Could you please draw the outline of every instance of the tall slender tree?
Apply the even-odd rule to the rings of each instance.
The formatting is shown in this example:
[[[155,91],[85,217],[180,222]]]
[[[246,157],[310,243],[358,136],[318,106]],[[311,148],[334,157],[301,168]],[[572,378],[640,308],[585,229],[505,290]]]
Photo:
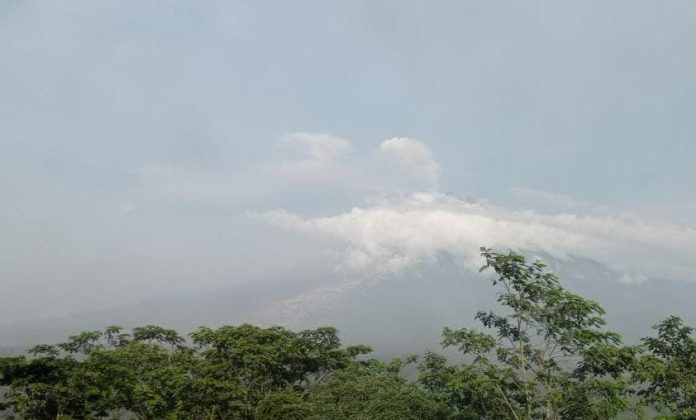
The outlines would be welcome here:
[[[636,354],[636,347],[622,347],[619,334],[604,330],[604,311],[597,303],[566,291],[559,283],[555,274],[547,271],[543,261],[528,263],[521,254],[511,252],[504,254],[482,247],[481,252],[486,262],[481,270],[492,269],[495,273],[492,283],[497,289],[502,313],[478,311],[476,318],[486,327],[486,331],[444,328],[444,347],[455,347],[467,357],[467,363],[456,367],[448,366],[440,355],[428,354],[421,365],[421,383],[452,403],[462,418],[509,418],[514,419],[609,418],[628,407],[627,396],[630,384],[624,374]]]

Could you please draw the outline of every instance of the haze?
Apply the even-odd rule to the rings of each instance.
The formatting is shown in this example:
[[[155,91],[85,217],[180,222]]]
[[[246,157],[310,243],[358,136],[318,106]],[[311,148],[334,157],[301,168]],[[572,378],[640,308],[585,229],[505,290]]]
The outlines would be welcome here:
[[[185,296],[271,278],[278,287],[298,267],[330,268],[352,279],[405,275],[411,267],[436,267],[445,253],[467,270],[478,268],[478,246],[519,249],[559,260],[590,260],[609,268],[618,282],[610,287],[653,288],[667,281],[676,292],[691,290],[696,276],[696,121],[696,4],[692,2],[406,2],[400,1],[290,2],[76,1],[72,2],[9,1],[0,4],[0,324],[37,321],[164,297]],[[331,302],[357,285],[338,276],[335,287],[314,289],[311,300]],[[644,301],[644,305],[670,307],[669,295],[661,302]]]

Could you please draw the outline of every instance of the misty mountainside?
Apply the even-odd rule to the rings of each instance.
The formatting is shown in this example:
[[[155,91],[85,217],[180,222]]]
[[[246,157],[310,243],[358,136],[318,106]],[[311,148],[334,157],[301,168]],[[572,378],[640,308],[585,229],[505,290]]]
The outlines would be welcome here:
[[[478,326],[473,317],[478,310],[487,310],[495,306],[495,295],[490,283],[493,273],[487,272],[479,273],[463,268],[448,255],[442,254],[433,262],[425,262],[397,273],[362,275],[307,265],[288,271],[282,275],[271,276],[224,289],[187,295],[142,301],[137,303],[35,322],[0,326],[0,351],[9,352],[19,351],[33,344],[59,341],[82,330],[103,328],[113,324],[128,327],[150,324],[165,326],[187,333],[202,325],[211,326],[247,323],[269,326],[280,325],[295,329],[329,325],[338,327],[345,343],[369,343],[378,354],[390,355],[438,349],[442,327]],[[696,292],[696,284],[666,280],[651,280],[640,283],[622,282],[619,274],[594,261],[571,258],[560,260],[547,255],[541,255],[566,288],[576,293],[599,302],[607,312],[608,328],[623,334],[626,341],[631,342],[649,334],[649,327],[670,314],[681,316],[686,322],[696,322],[696,306],[692,303]]]

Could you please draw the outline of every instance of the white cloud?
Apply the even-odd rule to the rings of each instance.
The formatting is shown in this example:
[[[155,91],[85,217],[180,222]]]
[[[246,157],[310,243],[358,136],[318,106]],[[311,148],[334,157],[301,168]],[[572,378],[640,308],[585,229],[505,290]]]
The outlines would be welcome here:
[[[379,148],[380,153],[384,156],[394,161],[404,170],[414,176],[432,181],[437,181],[441,172],[441,168],[437,161],[435,160],[431,151],[423,142],[408,138],[393,138],[383,142]]]
[[[353,150],[352,144],[343,138],[323,133],[296,132],[278,137],[278,147],[295,155],[271,157],[264,162],[253,164],[246,168],[220,168],[214,171],[204,167],[180,165],[154,164],[141,167],[131,173],[139,182],[135,192],[145,199],[160,198],[185,202],[205,202],[230,203],[261,199],[273,196],[275,192],[304,191],[310,188],[342,190],[346,193],[374,195],[392,191],[406,191],[423,187],[422,178],[432,178],[439,169],[426,146],[413,140],[403,139],[392,139],[383,143],[379,150],[398,162],[407,162],[420,180],[403,176],[399,170],[395,171],[379,162],[372,153],[351,155]],[[418,155],[431,160],[429,164],[422,163],[408,154]]]
[[[306,158],[323,163],[331,163],[339,160],[349,154],[353,150],[351,145],[346,139],[323,133],[317,133],[297,132],[283,136],[278,140],[281,147],[297,151],[301,153]]]
[[[345,213],[322,218],[306,218],[283,211],[264,213],[261,217],[273,225],[330,240],[343,252],[345,264],[353,268],[400,270],[422,261],[435,258],[440,252],[447,252],[459,258],[465,266],[476,269],[480,266],[479,246],[489,246],[501,249],[508,248],[547,253],[562,259],[573,257],[589,258],[601,262],[620,273],[623,281],[667,278],[679,280],[696,279],[696,230],[671,224],[648,222],[636,218],[566,214],[543,214],[525,210],[510,210],[466,202],[437,193],[421,193],[394,200],[386,200],[364,208],[355,208]]]

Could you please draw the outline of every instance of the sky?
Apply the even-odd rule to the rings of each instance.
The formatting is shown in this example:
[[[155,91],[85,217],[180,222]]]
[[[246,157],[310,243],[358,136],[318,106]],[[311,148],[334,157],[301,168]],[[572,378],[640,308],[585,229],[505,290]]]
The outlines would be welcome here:
[[[696,279],[696,77],[696,4],[688,1],[540,2],[308,1],[284,2],[84,1],[54,2],[4,0],[0,6],[0,323],[39,319],[145,299],[219,288],[283,271],[331,253],[353,270],[400,269],[445,251],[474,266],[478,246],[523,248],[560,257],[577,256],[595,259],[615,269],[625,282]]]

